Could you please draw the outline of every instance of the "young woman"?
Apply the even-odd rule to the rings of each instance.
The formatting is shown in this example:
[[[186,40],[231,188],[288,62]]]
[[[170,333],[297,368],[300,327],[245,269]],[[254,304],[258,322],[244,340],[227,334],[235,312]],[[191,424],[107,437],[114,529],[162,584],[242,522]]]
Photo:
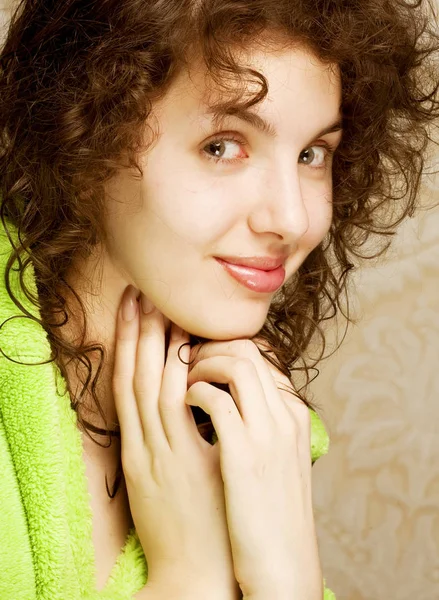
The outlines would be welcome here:
[[[433,9],[427,2],[365,0],[361,2],[268,0],[169,0],[165,3],[133,0],[22,0],[13,14],[0,59],[2,270],[0,359],[1,459],[5,467],[0,524],[1,543],[0,598],[98,598],[312,600],[335,598],[323,583],[312,508],[311,465],[327,448],[326,434],[305,393],[314,362],[309,348],[323,321],[336,315],[357,259],[371,257],[360,249],[371,235],[391,235],[396,225],[415,211],[432,121],[438,117],[438,70],[434,59],[439,48]],[[117,473],[110,491],[107,476]]]

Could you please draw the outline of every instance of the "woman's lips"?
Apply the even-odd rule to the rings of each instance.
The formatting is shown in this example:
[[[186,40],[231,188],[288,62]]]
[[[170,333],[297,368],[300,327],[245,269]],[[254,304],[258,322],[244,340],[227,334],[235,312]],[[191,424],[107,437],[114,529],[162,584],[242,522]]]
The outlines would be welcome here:
[[[219,258],[215,258],[232,277],[251,290],[262,293],[269,293],[277,290],[283,283],[285,279],[285,268],[282,266],[270,271],[266,271],[249,267],[232,264]]]

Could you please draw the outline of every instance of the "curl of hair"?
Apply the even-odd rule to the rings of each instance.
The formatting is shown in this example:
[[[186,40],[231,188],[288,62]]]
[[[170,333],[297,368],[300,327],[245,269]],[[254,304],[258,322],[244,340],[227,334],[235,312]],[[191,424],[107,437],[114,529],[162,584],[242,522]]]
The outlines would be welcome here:
[[[326,351],[323,322],[334,318],[339,310],[350,323],[349,302],[344,310],[342,299],[347,290],[348,276],[362,259],[378,258],[389,248],[395,227],[417,210],[424,161],[433,138],[432,124],[439,114],[437,53],[439,49],[436,12],[430,0],[313,0],[175,0],[146,2],[137,0],[62,0],[20,0],[12,16],[0,55],[0,215],[6,231],[8,218],[18,229],[20,244],[14,248],[5,272],[6,287],[16,306],[26,312],[8,286],[9,271],[17,256],[22,272],[32,260],[40,298],[30,298],[38,308],[59,368],[68,385],[67,362],[81,363],[90,372],[79,397],[67,385],[82,428],[111,435],[111,431],[94,429],[81,415],[81,398],[89,386],[93,367],[88,353],[100,353],[100,363],[91,386],[92,398],[104,418],[95,387],[107,351],[101,343],[87,344],[84,304],[65,279],[74,257],[88,258],[96,245],[107,241],[101,217],[105,207],[105,184],[123,168],[143,173],[138,159],[153,146],[155,133],[149,118],[155,100],[163,98],[177,75],[197,58],[203,60],[213,89],[220,94],[221,106],[232,113],[238,107],[250,107],[264,100],[269,89],[264,75],[241,64],[239,51],[254,47],[262,49],[303,47],[329,67],[337,65],[341,76],[342,94],[343,138],[333,160],[333,221],[327,237],[310,253],[293,278],[275,295],[259,337],[273,350],[264,356],[290,380],[295,393],[310,407],[306,392],[311,373]],[[64,290],[76,297],[85,320],[81,338],[76,345],[62,339],[58,330],[68,322]],[[321,338],[321,354],[312,360],[310,350],[315,334]],[[292,373],[304,373],[307,382],[298,390]],[[372,256],[363,248],[371,235],[375,235]],[[112,495],[117,491],[121,475],[120,464]],[[57,314],[65,314],[62,322],[51,322]],[[191,335],[191,344],[207,341]],[[252,95],[247,90],[255,85],[260,89]],[[30,255],[24,262],[19,259],[24,252]],[[376,241],[386,240],[381,249]]]

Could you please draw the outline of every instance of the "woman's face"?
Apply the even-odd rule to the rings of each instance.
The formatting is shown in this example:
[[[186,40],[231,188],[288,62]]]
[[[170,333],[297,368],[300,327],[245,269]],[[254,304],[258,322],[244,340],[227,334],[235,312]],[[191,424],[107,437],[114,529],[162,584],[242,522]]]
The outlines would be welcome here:
[[[236,117],[229,116],[215,129],[204,101],[204,73],[200,70],[180,75],[165,98],[154,106],[154,113],[160,134],[157,142],[143,157],[144,176],[140,182],[126,172],[111,182],[105,219],[108,241],[104,250],[104,294],[120,298],[129,282],[142,291],[168,319],[192,334],[218,340],[255,336],[262,327],[275,291],[268,293],[251,290],[233,278],[213,257],[224,256],[285,256],[286,281],[296,272],[307,256],[323,239],[330,227],[332,216],[332,191],[331,158],[325,147],[335,147],[341,140],[341,129],[325,134],[319,133],[340,121],[341,90],[338,71],[329,69],[303,50],[294,49],[275,53],[253,52],[247,63],[263,72],[269,83],[269,94],[263,102],[251,110],[270,123],[277,134],[273,136]]]

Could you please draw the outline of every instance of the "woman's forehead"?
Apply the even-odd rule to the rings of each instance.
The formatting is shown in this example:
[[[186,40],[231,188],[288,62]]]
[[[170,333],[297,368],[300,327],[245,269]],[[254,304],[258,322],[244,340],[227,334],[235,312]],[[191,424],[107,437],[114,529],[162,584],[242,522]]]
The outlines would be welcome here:
[[[266,77],[268,88],[268,96],[250,111],[239,111],[240,114],[247,112],[261,113],[267,109],[275,112],[283,101],[300,103],[310,97],[319,96],[319,101],[328,106],[328,111],[332,114],[338,112],[341,102],[341,75],[337,64],[325,64],[304,47],[292,47],[267,54],[259,50],[240,57],[240,65],[256,70]],[[244,99],[249,99],[261,88],[258,80],[244,76],[241,81],[229,79],[225,86],[218,84],[200,60],[189,69],[182,70],[171,85],[166,96],[159,101],[155,107],[157,116],[163,111],[176,110],[187,113],[191,110],[191,116],[204,120],[210,119],[217,124],[227,115],[221,107],[231,99],[237,99],[241,105]],[[265,127],[265,133],[269,133],[269,127]]]

